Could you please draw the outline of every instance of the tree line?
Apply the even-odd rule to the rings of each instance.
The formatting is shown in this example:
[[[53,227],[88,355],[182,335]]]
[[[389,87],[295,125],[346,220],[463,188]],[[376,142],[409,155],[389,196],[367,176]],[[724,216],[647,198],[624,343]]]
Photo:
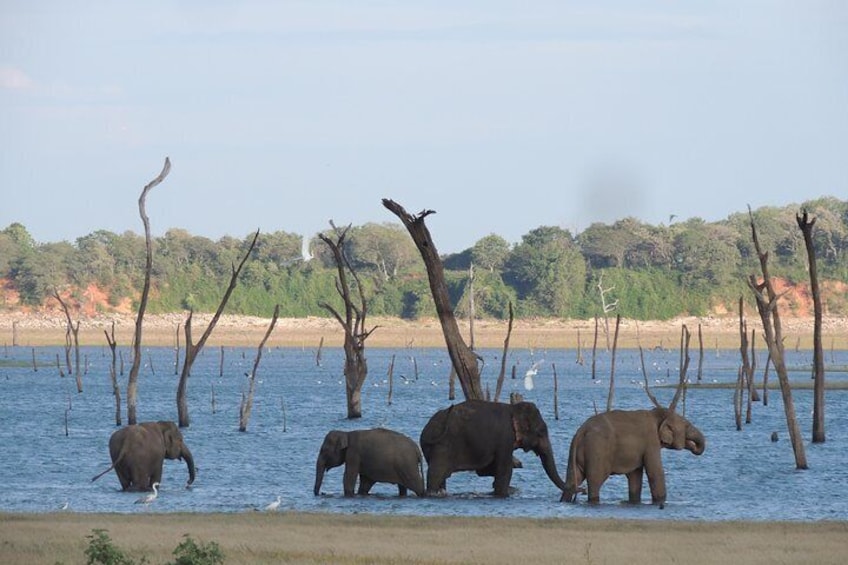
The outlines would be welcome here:
[[[468,314],[470,270],[473,264],[474,311],[478,317],[508,318],[511,302],[517,316],[586,318],[601,314],[606,307],[630,319],[667,319],[680,315],[705,315],[721,304],[730,312],[739,296],[748,296],[746,279],[758,269],[758,256],[751,242],[747,209],[715,223],[696,218],[652,226],[629,216],[611,224],[595,223],[576,234],[557,226],[540,226],[528,232],[514,245],[493,232],[461,252],[442,256],[448,293],[458,315]],[[72,298],[83,302],[85,289],[94,284],[108,293],[111,307],[129,300],[134,311],[144,282],[145,238],[130,230],[120,234],[100,229],[71,242],[37,243],[21,223],[12,223],[0,232],[0,274],[9,289],[18,291],[22,305],[40,306],[60,291],[69,291]],[[230,313],[268,317],[278,304],[280,317],[328,316],[326,306],[340,303],[336,288],[337,266],[332,252],[318,234],[305,243],[299,234],[281,231],[260,234],[227,307]],[[817,219],[813,236],[826,313],[848,315],[848,295],[827,291],[827,280],[848,283],[848,201],[826,196],[794,205],[754,209],[763,248],[769,250],[772,275],[804,285],[808,279],[804,237],[796,222],[796,214],[803,209]],[[409,319],[436,314],[424,264],[403,225],[387,222],[349,226],[342,251],[358,274],[371,315],[395,316]],[[214,311],[236,263],[254,234],[213,240],[175,228],[152,240],[155,251],[148,312],[159,313],[187,310]],[[13,308],[5,293],[1,308]]]

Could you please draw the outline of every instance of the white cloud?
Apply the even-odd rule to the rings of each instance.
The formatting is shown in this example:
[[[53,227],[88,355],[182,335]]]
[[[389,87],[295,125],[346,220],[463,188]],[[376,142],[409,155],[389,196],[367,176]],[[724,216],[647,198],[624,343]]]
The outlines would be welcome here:
[[[0,66],[0,88],[11,90],[26,90],[32,88],[34,85],[34,81],[23,71],[14,67],[4,66]]]

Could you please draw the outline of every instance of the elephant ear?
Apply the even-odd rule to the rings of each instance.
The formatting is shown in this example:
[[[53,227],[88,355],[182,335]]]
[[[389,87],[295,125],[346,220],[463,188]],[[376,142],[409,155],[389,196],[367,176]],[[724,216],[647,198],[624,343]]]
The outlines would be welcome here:
[[[537,438],[546,434],[546,429],[544,429],[544,422],[535,406],[531,403],[521,402],[513,405],[512,422],[515,438],[514,449],[518,448],[531,449],[535,444]]]
[[[664,447],[672,447],[674,442],[674,432],[673,427],[668,418],[665,418],[661,423],[658,429],[658,433],[661,445]]]

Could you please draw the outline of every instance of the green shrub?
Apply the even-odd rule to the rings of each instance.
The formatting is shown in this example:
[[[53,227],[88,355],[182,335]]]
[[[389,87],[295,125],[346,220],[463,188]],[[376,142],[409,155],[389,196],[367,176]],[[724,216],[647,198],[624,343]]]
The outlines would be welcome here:
[[[84,552],[88,559],[87,565],[135,565],[135,562],[131,559],[122,551],[114,545],[106,530],[102,529],[94,529],[92,534],[86,537],[90,540],[88,547]],[[147,562],[143,559],[141,563]]]
[[[173,553],[176,557],[176,560],[168,565],[215,565],[224,563],[224,555],[218,544],[214,542],[202,543],[199,545],[186,533],[184,541],[177,546]]]

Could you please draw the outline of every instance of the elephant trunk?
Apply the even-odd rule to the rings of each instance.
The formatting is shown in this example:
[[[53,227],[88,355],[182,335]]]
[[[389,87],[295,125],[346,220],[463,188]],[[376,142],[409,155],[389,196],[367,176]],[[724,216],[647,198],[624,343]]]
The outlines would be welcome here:
[[[539,456],[545,471],[550,480],[562,491],[566,490],[566,485],[559,475],[557,469],[554,455],[550,440],[546,438],[539,445],[535,451],[538,456]]]
[[[187,481],[186,486],[190,485],[194,482],[196,475],[196,470],[194,462],[192,453],[187,446],[183,446],[180,457],[185,461],[188,468],[189,476],[188,483]]]
[[[686,448],[695,455],[701,455],[705,449],[705,436],[697,429],[692,426],[687,430],[686,439]]]
[[[320,489],[323,481],[323,477],[327,467],[319,457],[316,466],[316,475],[314,487],[313,492],[316,497],[320,494]]]

